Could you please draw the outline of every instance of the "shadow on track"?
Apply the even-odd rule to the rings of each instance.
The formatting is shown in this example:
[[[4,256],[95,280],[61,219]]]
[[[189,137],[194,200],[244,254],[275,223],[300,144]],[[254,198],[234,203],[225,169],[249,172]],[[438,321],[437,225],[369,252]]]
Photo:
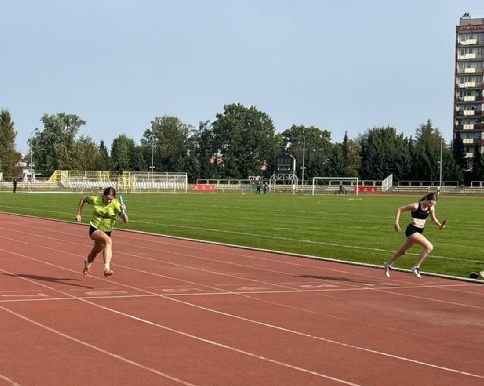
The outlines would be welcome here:
[[[300,275],[297,277],[306,278],[317,279],[319,280],[330,281],[347,282],[357,284],[361,284],[372,285],[379,282],[371,280],[366,281],[350,279],[343,277],[318,276],[314,275]]]
[[[44,281],[53,283],[57,283],[65,285],[83,288],[90,289],[94,289],[95,287],[81,285],[79,284],[69,282],[72,281],[80,281],[79,279],[67,278],[58,278],[28,274],[13,274],[3,273],[4,275],[14,277],[18,277],[28,279],[30,279],[34,281]]]

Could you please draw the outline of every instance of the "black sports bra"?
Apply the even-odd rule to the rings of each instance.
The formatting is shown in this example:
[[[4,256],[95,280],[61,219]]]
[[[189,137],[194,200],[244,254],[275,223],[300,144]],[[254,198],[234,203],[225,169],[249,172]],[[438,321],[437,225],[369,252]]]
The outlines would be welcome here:
[[[420,202],[419,200],[418,207],[416,210],[411,212],[411,214],[412,218],[421,219],[426,219],[430,213],[431,212],[431,208],[430,207],[425,210],[424,211],[421,207],[421,201]]]

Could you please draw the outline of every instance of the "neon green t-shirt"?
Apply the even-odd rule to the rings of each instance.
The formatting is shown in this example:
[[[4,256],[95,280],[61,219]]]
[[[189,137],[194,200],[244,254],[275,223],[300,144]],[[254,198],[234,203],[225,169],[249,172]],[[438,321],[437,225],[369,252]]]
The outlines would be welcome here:
[[[104,232],[108,232],[112,230],[115,224],[116,216],[121,213],[120,203],[117,199],[113,199],[108,205],[104,203],[102,194],[95,196],[86,196],[86,203],[93,205],[93,216],[90,222],[91,226]]]

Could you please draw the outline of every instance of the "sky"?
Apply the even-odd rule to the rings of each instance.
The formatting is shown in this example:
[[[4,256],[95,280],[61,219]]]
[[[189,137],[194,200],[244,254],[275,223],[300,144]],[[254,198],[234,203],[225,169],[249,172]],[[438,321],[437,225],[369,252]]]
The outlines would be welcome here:
[[[102,139],[109,149],[116,136],[124,134],[138,143],[156,117],[175,116],[196,129],[201,121],[214,121],[226,104],[239,103],[248,108],[253,106],[271,118],[278,133],[296,125],[313,126],[330,131],[332,142],[341,142],[346,131],[349,138],[356,138],[371,128],[391,126],[406,136],[415,135],[416,129],[430,119],[448,143],[452,138],[452,123],[455,53],[455,27],[466,11],[476,18],[484,18],[484,0],[413,0],[399,1],[377,0],[37,0],[0,0],[0,107],[9,111],[15,124],[17,151],[28,153],[28,142],[36,127],[42,130],[41,116],[61,113],[74,114],[86,121],[77,134],[92,137],[98,144]]]

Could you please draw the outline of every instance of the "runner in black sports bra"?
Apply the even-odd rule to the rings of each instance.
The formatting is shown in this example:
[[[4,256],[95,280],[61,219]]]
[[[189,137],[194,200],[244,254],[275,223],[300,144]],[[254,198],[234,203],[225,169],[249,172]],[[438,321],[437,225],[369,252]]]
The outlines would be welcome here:
[[[424,220],[427,218],[431,211],[431,207],[427,207],[427,209],[426,210],[422,209],[421,205],[423,200],[422,200],[418,202],[418,208],[415,210],[411,212],[412,219],[413,218],[415,218]]]
[[[423,234],[426,219],[430,215],[431,220],[439,229],[443,229],[444,225],[439,222],[435,216],[434,206],[437,204],[437,197],[435,193],[429,193],[417,203],[410,204],[398,208],[395,215],[395,222],[394,226],[396,231],[400,231],[399,221],[401,212],[406,211],[411,211],[412,222],[405,229],[406,239],[403,245],[393,256],[389,261],[384,263],[385,275],[390,278],[390,270],[394,262],[398,260],[409,249],[415,244],[421,245],[423,249],[419,255],[416,265],[411,270],[415,277],[420,278],[420,265],[433,249],[433,245],[429,242]]]
[[[426,220],[428,216],[431,212],[431,207],[427,207],[427,209],[423,210],[421,206],[423,200],[422,200],[418,202],[418,206],[416,210],[411,211],[411,215],[412,219],[425,220]],[[422,234],[424,230],[423,225],[422,227],[415,224],[416,222],[412,221],[407,227],[405,231],[406,238],[407,237],[408,237],[414,233],[418,233]],[[422,222],[417,222],[420,223]]]

